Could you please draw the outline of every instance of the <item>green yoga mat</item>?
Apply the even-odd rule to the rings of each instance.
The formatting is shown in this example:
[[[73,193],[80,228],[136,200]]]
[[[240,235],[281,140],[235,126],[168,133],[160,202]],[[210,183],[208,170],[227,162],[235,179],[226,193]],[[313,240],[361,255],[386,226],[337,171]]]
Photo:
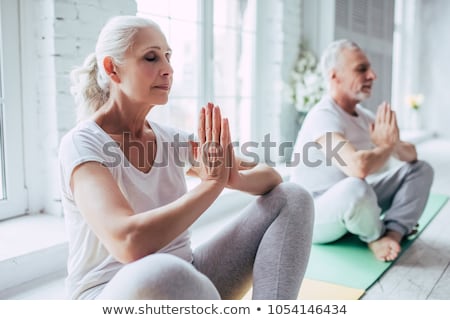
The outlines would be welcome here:
[[[324,281],[353,288],[362,289],[368,289],[394,262],[383,262],[376,259],[366,244],[362,242],[355,236],[350,234],[337,241],[329,244],[313,245],[309,262],[305,277],[311,279]],[[419,222],[419,226],[418,233],[411,237],[402,244],[402,251],[405,251],[441,209],[448,200],[448,196],[435,194],[431,194],[423,214]]]

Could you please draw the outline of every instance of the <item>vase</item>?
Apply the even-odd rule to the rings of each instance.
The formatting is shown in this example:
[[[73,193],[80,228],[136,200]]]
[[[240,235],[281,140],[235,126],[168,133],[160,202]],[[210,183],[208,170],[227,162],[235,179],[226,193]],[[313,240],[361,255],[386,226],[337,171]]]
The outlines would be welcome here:
[[[422,129],[421,116],[419,111],[417,110],[410,110],[409,115],[408,124],[408,128],[411,130],[420,130]]]

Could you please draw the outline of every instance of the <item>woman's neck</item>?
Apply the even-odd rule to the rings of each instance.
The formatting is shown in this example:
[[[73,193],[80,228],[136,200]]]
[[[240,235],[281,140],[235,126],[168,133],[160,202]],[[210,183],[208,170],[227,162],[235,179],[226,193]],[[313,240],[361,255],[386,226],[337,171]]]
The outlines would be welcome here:
[[[146,116],[153,106],[146,106],[131,107],[131,104],[126,104],[111,100],[109,100],[105,105],[98,110],[94,117],[94,121],[106,132],[111,135],[129,133],[131,137],[140,138],[143,134],[144,130],[148,127],[148,123],[146,120]]]

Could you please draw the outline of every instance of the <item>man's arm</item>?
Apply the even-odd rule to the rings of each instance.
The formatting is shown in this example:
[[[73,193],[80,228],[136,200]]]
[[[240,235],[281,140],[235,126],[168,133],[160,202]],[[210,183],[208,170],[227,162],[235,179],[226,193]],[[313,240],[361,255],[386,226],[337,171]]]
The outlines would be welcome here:
[[[391,110],[390,105],[385,102],[379,106],[374,123],[370,126],[369,131],[374,148],[369,150],[356,150],[354,146],[342,135],[338,133],[334,133],[320,137],[317,141],[322,147],[322,150],[327,150],[327,136],[331,140],[328,144],[328,147],[331,143],[333,149],[338,149],[340,143],[343,146],[337,151],[338,157],[332,159],[332,163],[349,176],[364,178],[380,169],[387,162],[394,151],[397,145],[400,145],[399,134],[395,112]],[[404,148],[399,146],[399,150],[406,153]]]
[[[386,145],[376,146],[375,148],[368,150],[356,150],[355,148],[345,137],[338,133],[331,133],[331,135],[324,135],[316,141],[322,146],[321,150],[327,150],[326,146],[327,142],[326,139],[332,139],[328,143],[328,147],[331,142],[332,149],[340,149],[336,152],[338,156],[331,159],[332,163],[348,176],[353,177],[357,177],[363,179],[383,167],[388,160],[393,151],[393,146]],[[340,144],[342,147],[338,148]]]
[[[417,152],[415,147],[416,146],[412,144],[404,141],[399,141],[394,150],[393,155],[395,157],[400,161],[413,162],[417,161]]]

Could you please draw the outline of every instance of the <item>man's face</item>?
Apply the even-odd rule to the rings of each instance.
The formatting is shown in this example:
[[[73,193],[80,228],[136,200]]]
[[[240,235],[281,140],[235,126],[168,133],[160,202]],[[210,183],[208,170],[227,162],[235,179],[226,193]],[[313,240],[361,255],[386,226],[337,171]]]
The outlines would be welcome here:
[[[336,67],[334,71],[332,80],[335,84],[335,89],[340,95],[344,95],[349,99],[359,102],[370,97],[371,94],[373,81],[376,79],[376,75],[372,68],[368,59],[364,52],[358,49],[348,49],[346,48],[342,50]]]

